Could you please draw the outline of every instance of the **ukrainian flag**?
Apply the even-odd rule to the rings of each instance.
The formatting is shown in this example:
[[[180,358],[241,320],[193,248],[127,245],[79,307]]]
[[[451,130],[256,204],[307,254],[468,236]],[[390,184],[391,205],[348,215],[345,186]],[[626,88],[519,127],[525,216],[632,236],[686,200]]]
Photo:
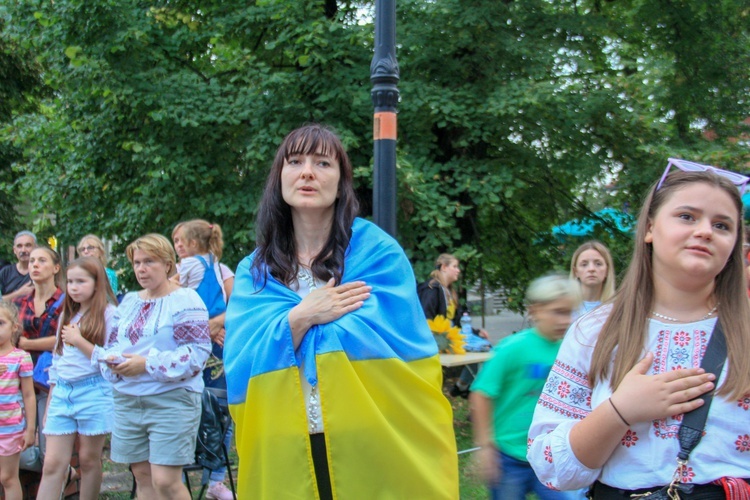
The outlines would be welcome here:
[[[297,294],[271,277],[255,281],[250,271],[253,254],[240,262],[233,292],[227,311],[224,359],[230,407],[236,426],[236,439],[239,457],[239,499],[317,499],[317,495],[299,367],[304,366],[304,377],[319,390],[334,498],[346,500],[378,498],[431,499],[458,499],[458,468],[451,407],[441,391],[442,376],[436,347],[417,297],[413,270],[398,243],[372,223],[356,219],[345,261],[344,283],[363,280],[374,289],[361,308],[330,323],[311,328],[295,352],[287,315],[301,300]]]

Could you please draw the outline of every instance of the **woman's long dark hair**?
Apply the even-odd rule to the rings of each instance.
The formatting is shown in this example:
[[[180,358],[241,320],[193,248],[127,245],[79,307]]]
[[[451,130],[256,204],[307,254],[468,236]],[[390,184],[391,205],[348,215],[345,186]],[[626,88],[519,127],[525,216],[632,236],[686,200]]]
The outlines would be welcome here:
[[[339,161],[340,176],[331,229],[324,247],[311,263],[311,271],[318,280],[327,281],[332,277],[340,284],[344,269],[344,259],[351,235],[351,227],[360,207],[353,187],[352,165],[338,136],[327,127],[317,124],[311,124],[298,128],[287,135],[277,152],[267,180],[256,220],[256,256],[252,264],[252,271],[257,279],[267,279],[263,266],[267,266],[267,272],[286,285],[293,283],[299,270],[291,209],[282,196],[281,185],[281,174],[284,163],[292,155],[322,154],[334,157]]]

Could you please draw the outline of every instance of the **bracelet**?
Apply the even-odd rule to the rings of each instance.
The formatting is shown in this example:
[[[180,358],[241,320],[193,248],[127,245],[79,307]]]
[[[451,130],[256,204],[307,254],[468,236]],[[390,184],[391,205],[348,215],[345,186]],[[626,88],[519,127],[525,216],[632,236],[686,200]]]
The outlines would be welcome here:
[[[608,400],[610,404],[619,417],[626,426],[630,427],[630,425],[620,412],[615,406],[610,397]]]

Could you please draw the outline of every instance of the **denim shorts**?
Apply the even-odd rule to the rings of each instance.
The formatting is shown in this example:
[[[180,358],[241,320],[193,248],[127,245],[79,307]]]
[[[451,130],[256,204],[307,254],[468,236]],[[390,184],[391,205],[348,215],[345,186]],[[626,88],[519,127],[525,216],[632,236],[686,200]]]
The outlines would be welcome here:
[[[77,433],[81,435],[92,436],[111,433],[113,425],[113,400],[111,384],[97,374],[83,379],[70,382],[59,378],[53,390],[43,431],[44,435],[67,435]]]
[[[140,396],[125,395],[114,390],[115,412],[115,423],[112,437],[110,458],[115,462],[126,463],[137,463],[147,461],[154,465],[181,466],[195,462],[195,448],[201,409],[201,394],[183,388],[179,388],[156,395]]]

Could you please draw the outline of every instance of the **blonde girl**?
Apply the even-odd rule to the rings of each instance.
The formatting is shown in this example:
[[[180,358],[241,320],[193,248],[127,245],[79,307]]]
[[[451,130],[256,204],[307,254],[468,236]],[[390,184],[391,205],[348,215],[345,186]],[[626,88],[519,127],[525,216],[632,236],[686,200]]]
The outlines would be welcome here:
[[[600,242],[592,240],[584,243],[576,249],[571,260],[570,279],[578,282],[582,301],[580,307],[574,312],[573,320],[592,310],[604,302],[608,301],[615,294],[615,272],[612,257],[607,247]]]
[[[7,500],[21,500],[23,495],[19,477],[19,464],[20,452],[34,444],[36,420],[36,401],[33,384],[33,365],[30,354],[15,347],[20,333],[20,326],[17,308],[10,302],[0,300],[0,480]],[[23,399],[23,409],[19,402]]]
[[[93,351],[106,346],[108,333],[113,327],[113,319],[116,308],[112,303],[114,297],[103,266],[95,257],[82,257],[70,263],[66,276],[67,290],[57,336],[50,376],[50,393],[43,431],[47,444],[42,477],[38,498],[57,498],[64,487],[64,483],[77,435],[79,439],[80,499],[98,499],[102,476],[102,450],[107,436],[112,430],[113,407],[111,385],[102,376],[98,365],[90,361]]]
[[[566,336],[535,412],[530,434],[529,460],[541,481],[553,488],[567,490],[593,483],[594,498],[630,498],[654,492],[676,480],[693,488],[692,494],[681,490],[680,498],[739,498],[750,493],[742,478],[748,478],[750,397],[750,305],[746,297],[742,253],[743,207],[738,186],[744,190],[748,177],[685,161],[671,159],[661,181],[650,190],[639,216],[633,257],[620,289],[613,302],[579,319]],[[709,409],[703,436],[684,467],[677,468],[676,455],[679,448],[677,434],[684,414],[704,405],[701,395],[718,388]],[[718,380],[699,366],[717,321],[722,323],[729,354]]]

